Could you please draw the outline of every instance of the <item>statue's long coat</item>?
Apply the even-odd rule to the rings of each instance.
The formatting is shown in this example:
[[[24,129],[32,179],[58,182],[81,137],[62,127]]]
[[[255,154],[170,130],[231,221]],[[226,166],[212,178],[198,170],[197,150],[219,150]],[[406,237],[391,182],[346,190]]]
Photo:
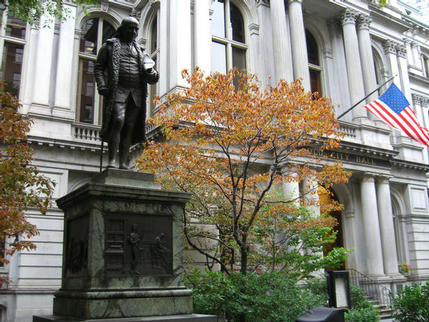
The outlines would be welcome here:
[[[118,85],[120,61],[120,51],[121,45],[119,39],[114,37],[105,42],[100,49],[98,54],[94,69],[94,73],[98,90],[106,87],[109,91],[109,95],[104,97],[102,130],[101,128],[100,136],[105,142],[109,142],[112,136],[112,110]],[[142,94],[142,105],[140,108],[139,114],[134,124],[134,128],[131,145],[145,141],[146,98],[147,96],[147,84],[155,84],[159,79],[159,74],[153,68],[151,72],[144,71],[143,62],[144,56],[147,56],[142,48],[136,42],[132,42],[138,54],[139,66],[141,78]],[[105,78],[105,71],[107,74]]]

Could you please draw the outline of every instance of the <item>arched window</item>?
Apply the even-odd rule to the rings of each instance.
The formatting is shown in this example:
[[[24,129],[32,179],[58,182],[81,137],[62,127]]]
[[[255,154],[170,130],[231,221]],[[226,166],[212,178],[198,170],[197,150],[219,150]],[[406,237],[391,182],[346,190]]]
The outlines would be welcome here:
[[[149,52],[151,57],[155,62],[158,67],[159,65],[159,61],[160,57],[159,46],[160,42],[159,35],[159,8],[155,14],[150,26],[149,43]],[[153,101],[158,94],[158,83],[153,85],[149,86],[149,105],[148,103],[149,108],[148,115],[151,116],[153,115],[154,106]]]
[[[105,41],[113,36],[115,32],[115,30],[111,24],[102,18],[88,18],[83,25],[79,47],[79,76],[78,99],[77,98],[78,109],[77,120],[80,122],[95,124],[101,124],[101,114],[98,107],[102,105],[101,98],[96,92],[96,87],[94,75],[94,66],[98,50]]]
[[[238,8],[229,0],[217,0],[212,3],[211,9],[212,11],[211,18],[212,40],[212,72],[218,72],[225,73],[232,68],[236,68],[240,71],[246,71],[246,53],[247,49],[243,16]]]
[[[322,67],[320,59],[319,48],[317,43],[315,39],[311,33],[306,29],[306,37],[307,51],[309,66],[310,80],[311,90],[313,93],[316,92],[322,95]]]
[[[1,25],[3,37],[1,73],[1,79],[6,82],[6,90],[18,97],[19,97],[24,51],[26,35],[26,23],[19,19],[11,15],[9,15],[6,22],[6,26]]]

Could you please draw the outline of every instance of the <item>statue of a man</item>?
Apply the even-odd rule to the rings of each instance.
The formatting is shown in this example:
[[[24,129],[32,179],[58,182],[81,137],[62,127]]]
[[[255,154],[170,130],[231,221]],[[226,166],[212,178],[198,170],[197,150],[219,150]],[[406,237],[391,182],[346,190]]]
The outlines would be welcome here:
[[[94,70],[95,77],[99,94],[104,96],[103,117],[103,122],[100,135],[103,140],[108,143],[108,168],[116,168],[116,153],[119,148],[119,169],[129,169],[129,149],[131,145],[145,141],[145,129],[147,84],[155,84],[159,78],[159,74],[154,68],[155,64],[145,52],[143,48],[135,42],[139,25],[138,20],[132,17],[128,17],[123,20],[114,37],[106,41],[99,50]]]

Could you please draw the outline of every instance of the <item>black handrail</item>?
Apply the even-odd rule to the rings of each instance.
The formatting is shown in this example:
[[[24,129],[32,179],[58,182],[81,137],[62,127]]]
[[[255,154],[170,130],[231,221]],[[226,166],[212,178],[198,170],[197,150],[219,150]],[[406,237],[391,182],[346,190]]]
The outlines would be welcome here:
[[[371,278],[364,274],[354,269],[349,269],[350,273],[350,284],[357,286],[362,289],[369,299],[373,301],[377,304],[387,306],[385,307],[390,307],[391,302],[392,292],[389,288],[379,284],[376,280]]]

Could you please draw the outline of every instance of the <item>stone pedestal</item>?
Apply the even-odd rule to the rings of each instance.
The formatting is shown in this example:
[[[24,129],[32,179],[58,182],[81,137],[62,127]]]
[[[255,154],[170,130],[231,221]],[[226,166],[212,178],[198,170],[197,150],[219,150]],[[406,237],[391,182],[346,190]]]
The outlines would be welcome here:
[[[57,200],[57,204],[64,212],[64,232],[62,288],[55,294],[53,312],[55,316],[34,317],[33,322],[48,321],[136,321],[167,321],[171,320],[184,321],[217,321],[215,316],[192,315],[192,291],[183,286],[183,218],[184,206],[190,197],[188,194],[161,190],[154,180],[153,175],[113,169],[108,169],[94,178],[87,184]]]

